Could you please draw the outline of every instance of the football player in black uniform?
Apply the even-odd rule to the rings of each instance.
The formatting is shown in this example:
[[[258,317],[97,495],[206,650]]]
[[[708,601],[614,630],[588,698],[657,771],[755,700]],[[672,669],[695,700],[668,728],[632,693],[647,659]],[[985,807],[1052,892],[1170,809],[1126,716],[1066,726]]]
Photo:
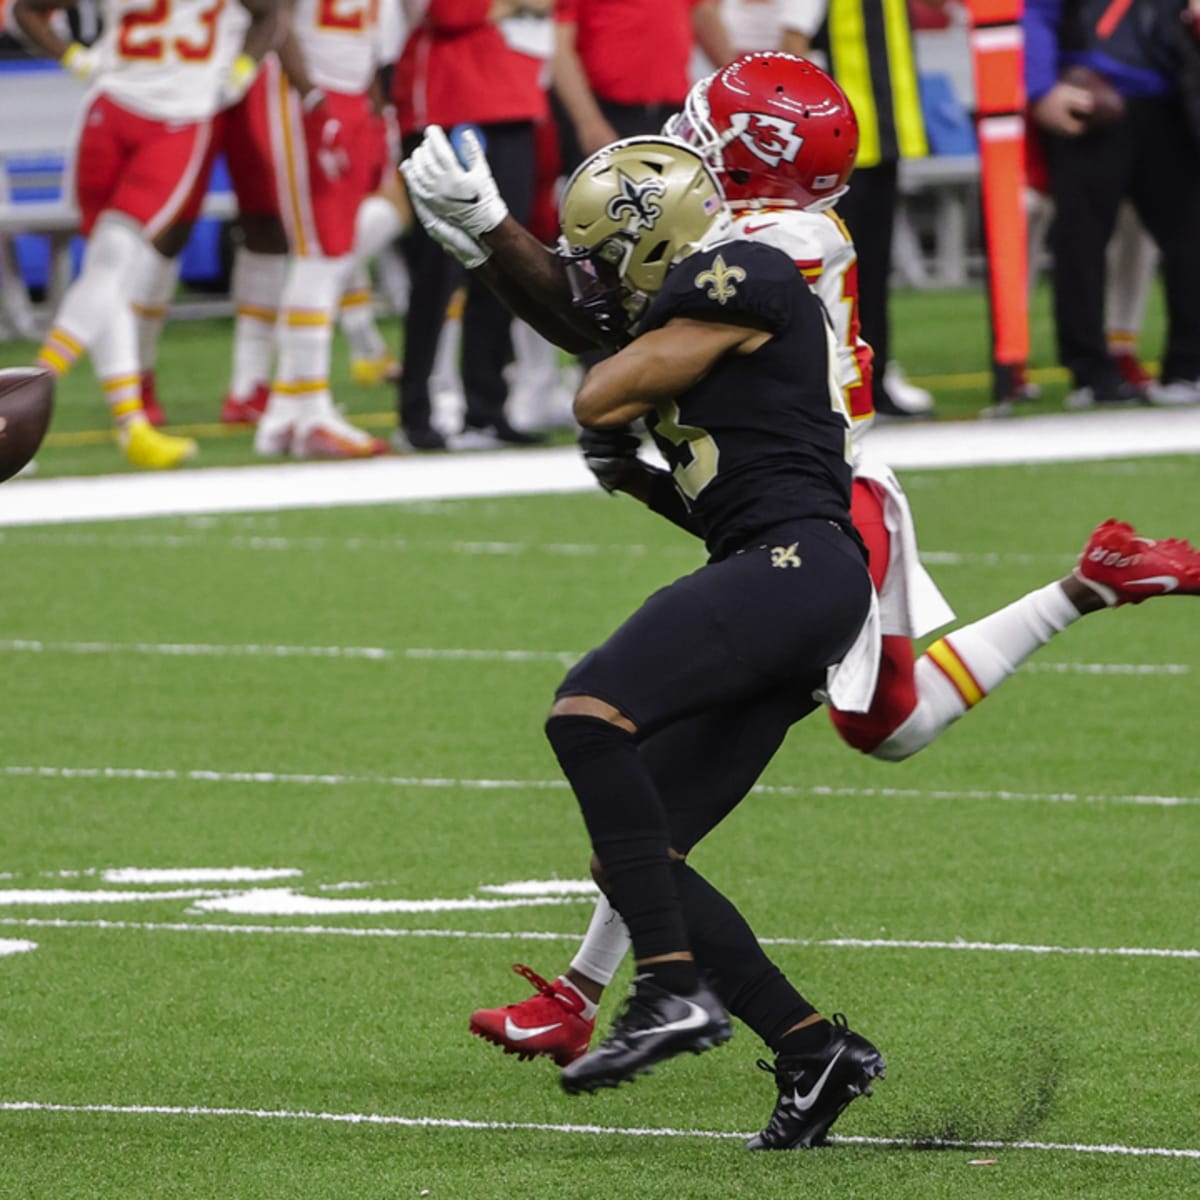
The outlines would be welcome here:
[[[648,480],[659,491],[651,506],[702,533],[710,555],[708,565],[656,593],[605,642],[575,665],[559,688],[545,730],[581,806],[609,896],[631,931],[638,973],[633,998],[605,1040],[561,1075],[569,1092],[614,1085],[681,1051],[706,1049],[731,1035],[722,1004],[697,973],[687,920],[733,924],[733,906],[680,859],[674,836],[696,821],[711,828],[703,794],[665,799],[637,743],[693,716],[747,706],[797,719],[817,706],[814,694],[854,644],[870,612],[873,594],[860,541],[849,518],[849,418],[832,363],[832,332],[819,302],[787,256],[772,248],[729,238],[731,228],[717,180],[696,152],[669,139],[642,139],[616,143],[584,164],[569,183],[562,205],[563,253],[580,303],[625,313],[637,323],[638,335],[627,347],[590,370],[575,401],[576,417],[585,428],[605,428],[643,418],[673,470]],[[778,976],[788,1000],[776,1013],[795,1040],[825,1047],[829,1025]],[[756,943],[741,918],[737,957]],[[667,803],[683,803],[686,811],[672,815]]]
[[[619,338],[635,326],[637,339],[590,372],[576,401],[576,415],[585,428],[608,429],[644,416],[672,471],[640,466],[626,485],[658,512],[704,536],[710,564],[652,596],[611,638],[572,669],[558,691],[546,732],[579,799],[605,887],[631,930],[639,971],[634,994],[602,1045],[564,1070],[562,1084],[572,1093],[618,1084],[676,1053],[707,1049],[731,1034],[722,1005],[756,1030],[788,1066],[771,1123],[752,1146],[812,1145],[883,1067],[878,1051],[860,1036],[821,1017],[771,963],[735,907],[685,863],[684,855],[749,789],[790,726],[817,706],[813,694],[855,641],[873,602],[862,549],[849,519],[848,416],[831,365],[830,332],[821,306],[787,256],[767,247],[723,239],[730,227],[715,178],[695,152],[667,138],[620,142],[588,160],[573,177],[563,198],[563,253],[577,309]],[[691,771],[691,751],[727,746],[720,787]],[[696,959],[714,988],[697,975]]]

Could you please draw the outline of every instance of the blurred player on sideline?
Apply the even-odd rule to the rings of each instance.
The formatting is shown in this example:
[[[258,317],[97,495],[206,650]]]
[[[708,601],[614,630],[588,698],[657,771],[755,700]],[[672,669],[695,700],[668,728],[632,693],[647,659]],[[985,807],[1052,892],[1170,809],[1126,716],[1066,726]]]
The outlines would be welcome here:
[[[272,134],[280,126],[279,99],[286,87],[277,55],[270,54],[241,94],[226,94],[226,107],[216,115],[209,162],[197,184],[191,216],[199,212],[215,158],[224,153],[237,203],[239,242],[234,259],[232,289],[235,317],[230,383],[221,408],[221,421],[232,424],[256,424],[266,408],[276,351],[276,329],[288,267],[288,237],[282,219],[281,192],[287,194],[289,166],[284,138]],[[382,114],[372,115],[368,154],[381,180],[378,193],[367,198],[357,211],[353,260],[342,300],[342,322],[352,347],[352,373],[358,382],[376,382],[395,365],[371,318],[365,262],[402,231],[411,219]],[[192,229],[188,219],[163,234],[137,282],[135,299],[144,408],[153,425],[165,420],[157,395],[155,368],[159,337],[178,278],[180,256]],[[376,29],[380,62],[398,53],[407,31],[400,0],[382,0]],[[240,33],[234,22],[227,22],[227,34],[240,43]]]
[[[753,55],[694,86],[684,112],[667,129],[703,151],[722,181],[740,236],[768,242],[789,254],[822,299],[838,334],[841,367],[857,442],[851,514],[870,551],[870,571],[880,598],[884,654],[873,700],[867,713],[830,711],[836,728],[848,745],[887,761],[898,761],[918,752],[1013,673],[1038,648],[1085,613],[1174,591],[1185,595],[1200,592],[1200,555],[1184,542],[1143,539],[1128,525],[1108,521],[1095,530],[1075,573],[942,638],[915,663],[911,640],[950,620],[953,615],[920,565],[908,502],[890,470],[866,456],[857,440],[871,422],[870,356],[858,335],[855,255],[842,224],[826,208],[844,186],[854,160],[830,158],[831,142],[852,137],[853,118],[839,89],[812,65],[783,55]],[[577,320],[552,322],[570,296],[563,274],[553,255],[495,208],[483,218],[469,199],[489,195],[478,160],[467,173],[445,160],[425,175],[431,156],[419,150],[405,167],[418,215],[452,252],[488,275],[511,303],[568,349],[577,349],[585,337]],[[628,941],[620,920],[603,898],[569,971],[551,985],[523,967],[538,994],[519,1004],[473,1013],[472,1030],[524,1058],[545,1053],[564,1065],[585,1051],[590,1038],[596,1001],[624,954]],[[582,440],[586,458],[603,486],[646,498],[649,467],[635,458],[640,440],[627,434],[606,438],[590,433]],[[697,786],[711,788],[726,780],[729,768],[703,760],[693,765]],[[805,112],[805,139],[801,143],[792,117]]]
[[[135,284],[153,252],[153,242],[187,213],[210,146],[213,117],[224,89],[252,71],[275,39],[275,0],[241,0],[251,17],[239,53],[231,61],[220,53],[224,21],[231,19],[223,0],[104,0],[104,35],[95,46],[67,43],[55,32],[49,16],[62,0],[15,0],[14,17],[29,40],[82,80],[95,83],[73,162],[73,183],[87,244],[81,274],[68,290],[40,352],[38,362],[60,376],[87,350],[103,389],[128,462],[147,469],[171,468],[196,452],[193,440],[162,434],[152,427],[142,406],[136,324],[132,306]]]
[[[350,347],[350,376],[356,384],[366,387],[398,382],[401,367],[378,328],[374,315],[369,264],[387,247],[411,227],[412,213],[397,165],[400,155],[400,137],[393,107],[387,104],[375,118],[375,141],[382,158],[379,187],[363,201],[358,211],[351,267],[341,300],[339,323]]]
[[[343,288],[351,271],[356,215],[364,199],[377,187],[387,158],[374,115],[380,106],[370,95],[385,54],[380,44],[378,6],[375,0],[297,0],[289,32],[278,53],[289,84],[271,98],[272,146],[283,158],[277,165],[278,198],[291,252],[278,322],[278,361],[267,407],[257,425],[254,444],[258,455],[306,458],[359,458],[387,453],[387,444],[350,425],[334,406],[329,383],[332,330]]]

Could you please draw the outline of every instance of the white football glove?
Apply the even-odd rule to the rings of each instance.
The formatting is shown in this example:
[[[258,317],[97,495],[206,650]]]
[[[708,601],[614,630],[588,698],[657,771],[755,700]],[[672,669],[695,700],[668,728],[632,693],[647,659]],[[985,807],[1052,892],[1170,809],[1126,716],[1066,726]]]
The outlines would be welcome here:
[[[429,235],[448,253],[468,269],[474,269],[483,265],[491,257],[491,251],[470,234],[433,213],[422,199],[410,189],[410,198],[415,214]]]
[[[411,193],[423,202],[431,213],[475,238],[496,228],[509,213],[500,193],[474,130],[464,129],[461,139],[464,167],[441,126],[433,125],[427,128],[422,142],[401,166]]]
[[[96,47],[89,47],[77,42],[72,42],[60,59],[60,65],[79,80],[85,83],[89,82],[98,71],[100,64],[100,50]]]

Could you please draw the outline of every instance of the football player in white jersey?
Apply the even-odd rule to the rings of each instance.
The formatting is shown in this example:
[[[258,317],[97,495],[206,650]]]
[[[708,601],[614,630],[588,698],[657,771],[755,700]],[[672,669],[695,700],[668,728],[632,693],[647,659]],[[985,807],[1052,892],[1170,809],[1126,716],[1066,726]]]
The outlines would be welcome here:
[[[886,761],[899,761],[919,751],[1008,677],[1038,648],[1086,613],[1163,594],[1200,594],[1200,554],[1184,541],[1143,539],[1127,524],[1108,520],[1096,528],[1072,574],[938,640],[915,662],[911,642],[954,616],[920,564],[908,501],[890,469],[866,456],[859,440],[871,421],[870,357],[858,336],[855,257],[843,225],[829,209],[847,185],[857,143],[856,124],[845,97],[827,75],[803,59],[770,53],[747,56],[697,84],[667,131],[700,149],[720,177],[740,237],[766,240],[792,257],[822,299],[838,334],[842,375],[856,434],[852,518],[870,552],[870,572],[880,600],[883,657],[872,700],[866,712],[830,711],[836,728],[848,745]],[[506,216],[480,154],[469,153],[467,170],[443,147],[444,135],[432,130],[403,167],[417,214],[432,234],[469,267],[487,271],[489,281],[515,310],[568,350],[596,341],[595,323],[620,336],[636,297],[598,290],[588,301],[591,333],[567,307],[571,292],[561,261]],[[537,990],[525,1002],[472,1013],[471,1031],[524,1058],[547,1055],[563,1066],[586,1052],[597,1002],[629,944],[619,917],[602,897],[582,946],[565,973],[551,984],[525,967],[516,968]],[[583,439],[585,458],[603,486],[647,499],[650,467],[636,458],[639,439],[621,434]],[[697,786],[722,775],[720,763],[697,766]]]
[[[285,139],[273,134],[280,121],[281,69],[276,55],[269,55],[242,95],[229,93],[227,105],[215,117],[210,161],[223,153],[238,206],[238,240],[233,266],[234,339],[229,386],[220,408],[221,421],[228,424],[256,424],[267,406],[276,349],[276,328],[289,266],[289,245],[278,196],[286,188],[289,171]],[[358,382],[377,383],[396,365],[374,323],[366,262],[405,229],[412,218],[395,163],[398,156],[389,145],[383,112],[371,118],[370,157],[378,162],[379,189],[358,208],[352,264],[342,299],[341,323],[351,343],[351,374]],[[160,425],[165,418],[158,401],[154,369],[159,334],[178,275],[178,257],[190,233],[190,223],[179,223],[158,242],[160,252],[142,275],[135,302],[138,321],[143,403],[151,422]],[[376,30],[378,62],[393,61],[407,35],[408,22],[400,0],[381,0]],[[197,185],[196,210],[209,185],[207,169]],[[240,41],[240,32],[232,23],[228,31]]]
[[[38,363],[61,375],[87,350],[105,393],[125,456],[132,465],[155,470],[175,466],[196,451],[193,440],[159,433],[149,424],[141,401],[136,325],[131,305],[134,286],[155,240],[185,214],[208,155],[212,118],[235,62],[244,72],[267,51],[275,35],[275,0],[241,0],[251,17],[240,54],[231,62],[219,53],[226,10],[225,0],[105,0],[103,38],[93,47],[67,42],[56,33],[50,15],[62,0],[15,0],[14,17],[33,44],[94,87],[83,120],[72,172],[73,187],[88,243],[80,276],[66,294],[40,352]]]
[[[339,321],[350,345],[350,371],[353,381],[365,387],[398,380],[401,367],[377,327],[374,316],[368,264],[411,226],[412,213],[397,165],[400,155],[400,135],[393,106],[384,100],[382,87],[378,102],[380,111],[374,119],[376,148],[381,157],[380,181],[375,191],[362,202],[357,215],[351,269],[342,296]],[[426,6],[410,0],[381,0],[377,30],[380,63],[389,64],[398,61],[415,19],[419,20]]]
[[[369,93],[381,63],[377,5],[371,0],[296,0],[289,33],[278,51],[288,83],[273,98],[271,133],[274,156],[284,169],[276,175],[279,204],[291,251],[278,328],[278,358],[270,399],[255,431],[255,452],[265,456],[340,458],[370,457],[387,452],[387,443],[354,427],[335,409],[329,385],[332,328],[344,284],[349,276],[357,213],[362,202],[377,185],[384,166]]]

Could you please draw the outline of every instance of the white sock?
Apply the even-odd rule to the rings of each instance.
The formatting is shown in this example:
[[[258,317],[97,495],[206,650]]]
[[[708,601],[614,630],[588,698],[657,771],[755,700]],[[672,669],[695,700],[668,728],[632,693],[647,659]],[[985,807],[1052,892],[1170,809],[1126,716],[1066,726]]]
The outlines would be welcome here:
[[[461,299],[456,297],[451,300],[441,329],[433,367],[429,383],[434,426],[445,429],[456,429],[462,427],[465,405],[460,368],[462,323],[461,319],[462,307]]]
[[[287,277],[279,323],[279,362],[270,397],[270,410],[276,410],[281,402],[286,402],[293,422],[330,405],[329,380],[332,323],[348,263],[346,258],[307,257],[293,259]]]
[[[557,348],[525,322],[517,320],[512,323],[511,335],[514,352],[514,369],[513,385],[526,387],[535,390],[552,390],[559,385],[558,354]]]
[[[388,245],[404,232],[405,226],[398,211],[390,201],[380,196],[369,196],[360,206],[356,215],[354,244],[352,253],[356,263],[364,264],[372,260]]]
[[[388,347],[377,326],[373,307],[370,276],[365,263],[359,262],[352,268],[349,281],[341,297],[340,325],[349,342],[353,359],[375,361],[390,357]]]
[[[606,987],[610,984],[631,943],[625,922],[602,894],[597,902],[586,934],[570,966],[588,978]]]
[[[147,245],[139,228],[120,216],[106,215],[100,218],[87,242],[80,275],[69,287],[39,354],[39,364],[63,375],[84,351],[91,348],[97,337],[113,317],[118,306],[128,309],[131,302],[133,282],[147,251]],[[127,315],[135,339],[134,368],[136,372],[136,336],[131,309]]]
[[[138,358],[141,371],[153,370],[156,365],[159,340],[179,278],[180,258],[166,258],[151,247],[133,284],[133,309],[137,323]]]
[[[249,400],[258,386],[266,384],[270,377],[275,351],[275,333],[278,314],[287,277],[289,260],[285,255],[264,254],[241,248],[236,251],[232,279],[232,296],[236,311],[232,368],[229,392],[234,399]]]
[[[916,664],[915,674],[918,702],[912,714],[871,753],[876,758],[899,762],[924,748],[967,711],[1012,675],[1029,656],[1082,615],[1067,595],[1059,581],[1032,592],[1005,607],[955,631],[932,644]]]
[[[1111,351],[1136,353],[1137,337],[1141,330],[1149,294],[1158,262],[1158,248],[1141,225],[1131,204],[1126,200],[1119,211],[1117,225],[1107,251],[1105,304],[1108,338]]]
[[[96,376],[100,382],[114,423],[120,428],[145,419],[141,396],[141,374],[138,356],[137,322],[131,305],[114,303],[107,323],[93,340],[90,355]]]
[[[568,990],[582,1003],[580,1014],[584,1019],[594,1020],[598,1009],[598,1004],[592,1001],[565,975],[560,975],[555,981],[556,987],[560,990]]]

